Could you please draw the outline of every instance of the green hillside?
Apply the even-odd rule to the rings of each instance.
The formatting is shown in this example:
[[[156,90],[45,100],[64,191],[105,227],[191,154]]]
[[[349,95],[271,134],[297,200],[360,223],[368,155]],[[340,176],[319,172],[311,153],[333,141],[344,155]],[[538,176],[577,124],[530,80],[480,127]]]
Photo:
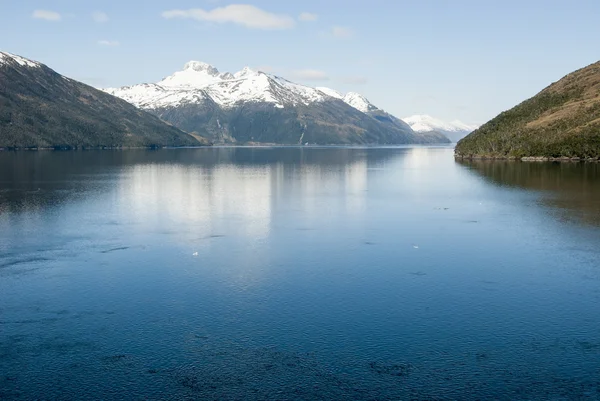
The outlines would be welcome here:
[[[512,109],[504,112],[457,143],[456,156],[466,158],[513,158],[534,157],[557,158],[600,158],[600,61],[587,67],[570,74]]]

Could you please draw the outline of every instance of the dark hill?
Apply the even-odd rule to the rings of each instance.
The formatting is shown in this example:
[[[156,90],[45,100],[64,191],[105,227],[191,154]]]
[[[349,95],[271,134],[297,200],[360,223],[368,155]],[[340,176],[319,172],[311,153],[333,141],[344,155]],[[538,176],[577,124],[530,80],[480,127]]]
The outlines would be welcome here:
[[[61,75],[42,64],[8,53],[0,52],[0,147],[7,148],[85,148],[120,147],[187,146],[202,145],[197,139],[120,99]]]

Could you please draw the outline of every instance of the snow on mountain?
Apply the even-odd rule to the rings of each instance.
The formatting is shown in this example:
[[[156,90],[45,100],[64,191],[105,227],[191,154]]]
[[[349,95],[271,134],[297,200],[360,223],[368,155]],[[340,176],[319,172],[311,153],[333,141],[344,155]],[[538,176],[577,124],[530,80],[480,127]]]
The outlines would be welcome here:
[[[272,103],[277,107],[283,107],[287,104],[294,105],[303,104],[307,105],[316,101],[323,101],[326,97],[316,89],[293,83],[284,79],[245,67],[244,69],[234,74],[228,73],[221,73],[214,67],[206,63],[191,61],[186,64],[183,69],[155,84],[143,84],[120,88],[107,88],[106,92],[124,99],[141,108],[150,109],[188,104],[200,103],[208,99],[225,108],[232,107],[239,103],[248,102],[261,102]]]
[[[336,90],[325,87],[316,87],[316,89],[331,97],[343,100],[344,96],[344,95],[337,91]]]
[[[428,115],[416,115],[402,119],[409,124],[414,131],[419,132],[439,131],[452,132],[471,132],[478,128],[478,126],[465,124],[457,120],[450,122],[445,122],[439,119],[437,119]]]
[[[25,66],[33,68],[37,68],[41,67],[41,64],[37,62],[6,52],[0,52],[0,65],[9,63],[10,61],[15,62],[21,66]]]
[[[364,113],[370,112],[379,109],[372,104],[363,96],[357,93],[353,92],[349,92],[343,99],[345,103],[346,103]]]
[[[450,122],[446,122],[428,115],[416,115],[402,119],[409,124],[414,131],[420,133],[433,132],[437,132],[441,133],[447,137],[453,142],[457,142],[470,133],[479,127],[476,125],[469,125],[457,120]]]
[[[350,92],[345,95],[335,90],[325,87],[317,87],[316,89],[325,94],[329,96],[343,101],[349,105],[362,112],[366,113],[379,109],[371,103],[363,96],[359,94],[354,92]]]
[[[247,77],[255,76],[260,72],[255,71],[248,67],[244,67],[242,70],[233,74],[233,78],[238,79],[246,78]]]
[[[222,80],[218,70],[210,65],[205,63],[194,61],[192,61],[185,64],[184,69],[175,73],[159,82],[158,85],[164,87],[172,87],[170,88],[180,87],[201,88],[214,83],[218,82]]]
[[[283,108],[287,105],[296,106],[301,104],[308,105],[314,102],[322,102],[332,97],[341,100],[360,111],[365,113],[379,109],[360,94],[354,93],[342,94],[332,89],[322,87],[314,88],[294,83],[280,77],[253,70],[248,67],[234,74],[228,73],[222,73],[216,68],[206,63],[195,61],[187,62],[183,69],[155,84],[144,84],[118,88],[106,88],[106,92],[121,98],[139,107],[146,109],[155,109],[167,107],[176,107],[185,104],[197,104],[211,100],[222,107],[229,108],[244,102],[259,102],[272,103],[275,107]]]
[[[234,74],[220,72],[217,68],[203,62],[191,61],[186,64],[183,69],[157,83],[143,84],[120,88],[110,88],[105,91],[152,113],[185,131],[200,133],[215,143],[262,143],[295,144],[311,143],[320,144],[367,144],[445,143],[449,140],[440,133],[417,134],[406,123],[371,104],[364,96],[352,92],[344,95],[330,88],[315,88],[295,83],[278,76],[251,69],[247,67]]]

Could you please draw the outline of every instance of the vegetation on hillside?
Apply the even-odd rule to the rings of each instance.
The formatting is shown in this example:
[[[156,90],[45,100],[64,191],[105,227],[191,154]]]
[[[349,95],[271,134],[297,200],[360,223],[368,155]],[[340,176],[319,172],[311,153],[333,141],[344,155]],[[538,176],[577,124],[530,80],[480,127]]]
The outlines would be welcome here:
[[[554,83],[532,98],[527,100],[510,110],[502,113],[459,142],[456,148],[457,155],[463,157],[487,157],[491,158],[506,157],[522,158],[527,157],[539,157],[558,158],[563,157],[596,158],[600,157],[600,61],[573,73]]]

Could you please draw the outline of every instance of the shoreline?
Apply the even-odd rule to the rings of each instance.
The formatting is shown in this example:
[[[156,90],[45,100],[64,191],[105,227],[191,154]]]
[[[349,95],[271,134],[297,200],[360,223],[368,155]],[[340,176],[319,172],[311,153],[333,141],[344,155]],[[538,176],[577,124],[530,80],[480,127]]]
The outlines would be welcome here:
[[[78,147],[66,146],[44,147],[0,147],[0,152],[17,151],[85,151],[110,150],[149,150],[172,149],[186,149],[209,148],[276,148],[280,147],[309,148],[337,148],[341,147],[348,148],[382,148],[405,147],[435,147],[446,148],[453,145],[452,143],[411,144],[316,144],[312,145],[286,144],[272,144],[268,143],[260,144],[218,144],[190,146],[153,146],[131,147],[111,147],[107,146],[101,147]]]
[[[209,148],[213,145],[199,145],[197,146],[156,146],[126,147],[127,146],[119,147],[109,147],[111,146],[94,147],[61,146],[47,147],[0,147],[0,152],[5,151],[5,152],[12,151],[16,152],[19,151],[28,151],[32,152],[37,151],[86,151],[109,150],[156,150],[165,149],[188,148]]]
[[[510,156],[481,156],[475,155],[465,156],[458,154],[454,154],[455,159],[466,160],[495,161],[510,161],[533,162],[574,162],[572,163],[583,162],[596,163],[600,162],[600,157],[592,158],[570,157],[562,156],[564,157],[531,156],[520,157]]]

